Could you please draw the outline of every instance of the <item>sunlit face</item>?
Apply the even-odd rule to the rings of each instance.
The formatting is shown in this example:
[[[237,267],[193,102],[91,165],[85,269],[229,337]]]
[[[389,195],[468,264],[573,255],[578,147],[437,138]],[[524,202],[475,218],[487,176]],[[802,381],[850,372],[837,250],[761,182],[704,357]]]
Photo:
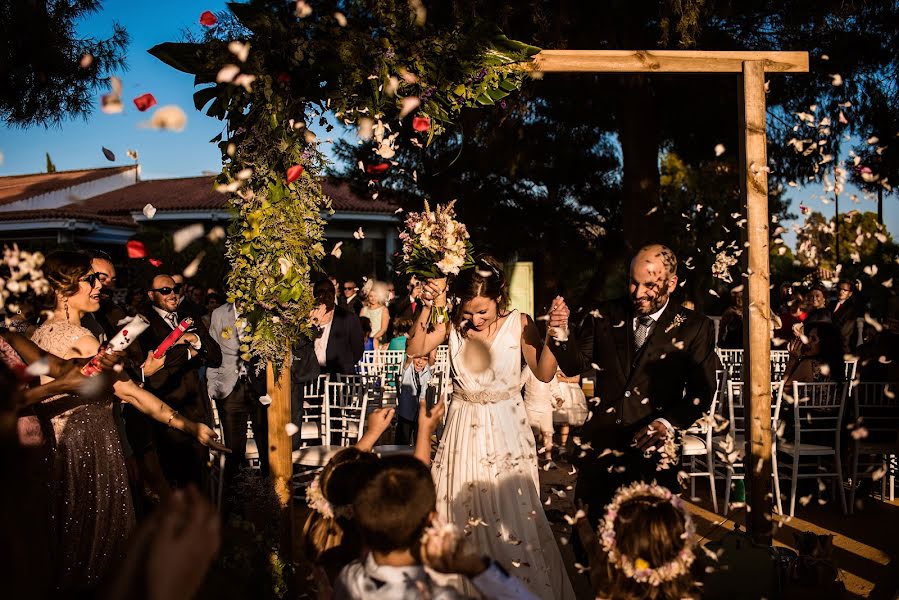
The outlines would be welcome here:
[[[168,312],[175,312],[178,306],[180,299],[180,284],[176,284],[172,277],[165,275],[157,275],[152,282],[152,288],[148,291],[148,295],[153,305]]]
[[[427,357],[417,357],[413,359],[413,364],[414,368],[417,372],[421,372],[427,365],[428,361]]]
[[[83,313],[91,313],[99,310],[100,304],[100,295],[101,285],[99,275],[92,270],[80,279],[78,291],[66,298],[66,303],[70,310],[79,311]]]
[[[848,284],[840,284],[838,291],[838,297],[839,301],[844,302],[849,299],[852,295],[852,287]]]
[[[464,303],[461,308],[461,315],[464,320],[468,321],[470,328],[480,331],[497,320],[498,312],[497,300],[483,297],[477,297]]]
[[[349,298],[355,295],[358,289],[354,281],[348,281],[343,283],[343,292],[345,297]]]
[[[101,258],[96,258],[91,261],[93,271],[99,275],[102,286],[101,295],[103,298],[108,299],[112,297],[112,293],[115,288],[117,275],[114,265],[108,260]]]
[[[636,315],[649,315],[658,311],[664,306],[677,284],[677,276],[669,273],[658,254],[653,252],[641,252],[632,261],[630,270],[629,293]]]
[[[812,308],[816,309],[820,309],[825,307],[826,303],[826,299],[824,294],[821,290],[815,289],[810,293],[809,297],[809,301]]]

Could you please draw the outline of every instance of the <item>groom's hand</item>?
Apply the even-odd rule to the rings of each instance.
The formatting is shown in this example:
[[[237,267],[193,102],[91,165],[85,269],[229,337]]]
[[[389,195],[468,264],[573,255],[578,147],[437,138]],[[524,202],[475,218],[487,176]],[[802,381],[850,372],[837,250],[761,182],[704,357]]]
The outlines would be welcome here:
[[[548,315],[548,326],[551,328],[567,329],[570,311],[563,297],[557,296],[553,301],[553,302]]]
[[[651,447],[658,449],[664,442],[669,432],[667,426],[660,421],[656,420],[638,431],[634,438],[634,443],[637,448],[644,451]]]

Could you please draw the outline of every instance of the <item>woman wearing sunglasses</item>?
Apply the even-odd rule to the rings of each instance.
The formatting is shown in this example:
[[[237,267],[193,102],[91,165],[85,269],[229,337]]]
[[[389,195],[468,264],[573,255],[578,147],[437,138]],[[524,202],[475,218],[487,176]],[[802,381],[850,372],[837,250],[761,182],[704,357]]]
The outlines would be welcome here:
[[[217,434],[204,424],[184,418],[159,399],[120,373],[111,390],[105,377],[93,377],[78,395],[62,395],[47,399],[39,406],[44,418],[49,418],[55,441],[54,461],[57,468],[51,479],[56,515],[53,544],[57,553],[57,587],[71,590],[96,583],[110,565],[120,558],[135,520],[122,450],[112,415],[112,403],[117,399],[126,402],[160,422],[194,436],[204,445],[223,450],[223,445],[216,443]],[[42,349],[63,358],[92,357],[98,352],[99,342],[81,323],[82,315],[99,310],[101,285],[98,274],[92,271],[90,256],[79,252],[59,251],[48,255],[43,270],[52,290],[52,316],[34,332],[33,341]]]

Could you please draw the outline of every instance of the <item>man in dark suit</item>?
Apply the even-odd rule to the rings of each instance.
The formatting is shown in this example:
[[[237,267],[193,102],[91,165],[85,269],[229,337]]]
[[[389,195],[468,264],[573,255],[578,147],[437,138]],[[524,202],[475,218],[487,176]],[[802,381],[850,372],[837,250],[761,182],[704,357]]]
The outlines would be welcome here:
[[[208,423],[207,396],[201,385],[199,371],[202,366],[219,367],[222,362],[221,350],[201,321],[196,318],[190,329],[166,353],[164,367],[146,379],[145,387],[186,417],[198,422]],[[164,473],[173,485],[182,486],[192,482],[202,485],[208,451],[191,437],[164,424],[154,422],[154,441]],[[138,339],[144,353],[154,350],[187,315],[179,314],[180,287],[170,275],[156,275],[147,293],[152,306],[144,313],[151,325]]]
[[[854,298],[854,285],[851,281],[845,280],[840,280],[838,286],[838,298],[831,308],[833,324],[840,330],[843,343],[843,347],[844,353],[854,353],[856,347],[857,331],[856,320],[858,316]]]
[[[358,293],[359,289],[356,283],[352,280],[348,280],[343,283],[343,296],[344,300],[341,305],[351,310],[358,316],[360,313],[364,303]]]
[[[669,298],[677,284],[677,259],[671,250],[661,245],[651,245],[640,250],[630,263],[629,298],[603,304],[587,316],[576,331],[572,331],[566,340],[549,344],[562,370],[568,376],[578,375],[595,365],[597,371],[596,398],[592,399],[591,414],[581,433],[583,446],[576,496],[589,506],[591,522],[595,523],[618,488],[637,480],[653,481],[679,492],[677,456],[668,457],[674,463],[666,466],[662,450],[667,439],[693,424],[710,407],[715,389],[718,362],[714,346],[714,327],[709,319],[679,305]],[[568,327],[568,310],[564,302],[551,312],[549,325],[557,330]]]
[[[339,374],[355,374],[355,367],[363,355],[364,342],[360,318],[349,309],[336,304],[334,285],[330,279],[322,279],[315,284],[313,290],[316,307],[309,316],[316,327],[315,337],[299,339],[292,348],[293,359],[291,370],[291,412],[292,422],[298,424],[302,421],[304,397],[303,384],[313,381],[323,372],[333,376]],[[294,450],[299,447],[301,440],[300,435],[294,435],[293,440]]]

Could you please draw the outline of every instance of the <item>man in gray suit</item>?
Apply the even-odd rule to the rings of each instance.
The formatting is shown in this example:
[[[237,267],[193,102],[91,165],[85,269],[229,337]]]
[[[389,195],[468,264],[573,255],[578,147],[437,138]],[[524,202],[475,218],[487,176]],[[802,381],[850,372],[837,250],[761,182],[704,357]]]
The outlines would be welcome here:
[[[226,303],[214,310],[211,315],[209,334],[220,346],[222,354],[222,366],[206,369],[207,389],[211,400],[217,405],[224,436],[224,443],[232,452],[225,458],[225,493],[228,497],[234,478],[245,461],[247,438],[247,423],[251,418],[263,473],[267,472],[267,409],[258,399],[264,394],[264,379],[260,390],[260,381],[255,375],[255,365],[241,359],[240,340],[241,329],[237,324],[237,315],[233,303]]]

